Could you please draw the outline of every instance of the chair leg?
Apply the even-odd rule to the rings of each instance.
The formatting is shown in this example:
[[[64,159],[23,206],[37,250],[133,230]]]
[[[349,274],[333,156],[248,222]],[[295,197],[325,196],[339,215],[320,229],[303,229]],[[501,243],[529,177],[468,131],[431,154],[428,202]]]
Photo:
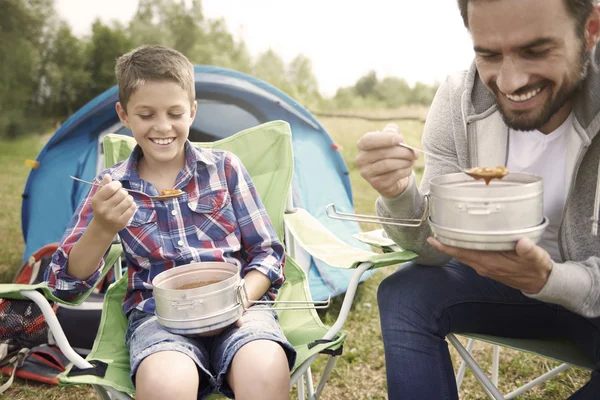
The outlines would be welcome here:
[[[492,367],[492,382],[497,388],[498,384],[499,362],[500,352],[500,346],[496,345],[493,345]]]
[[[544,374],[522,386],[510,393],[505,397],[507,400],[512,399],[520,395],[534,387],[564,371],[570,368],[570,365],[564,363],[559,366]]]
[[[460,364],[456,377],[457,386],[457,390],[460,390],[460,388],[462,384],[466,370],[467,364],[462,358]],[[466,350],[471,354],[472,350],[475,340],[471,338],[469,339],[468,340]]]
[[[309,367],[306,371],[304,375],[306,384],[307,398],[310,399],[314,398],[314,394],[315,394],[311,368]]]
[[[475,361],[470,354],[458,340],[453,334],[448,334],[447,338],[450,342],[456,349],[459,354],[463,359],[472,371],[474,375],[486,391],[489,397],[493,400],[505,400],[505,399],[494,384],[490,380],[484,372]]]
[[[319,380],[316,392],[314,396],[314,400],[318,400],[331,373],[333,369],[338,358],[338,356],[330,356],[322,374]]]
[[[297,381],[297,388],[298,400],[305,400],[305,380],[304,375],[301,375],[299,379]]]

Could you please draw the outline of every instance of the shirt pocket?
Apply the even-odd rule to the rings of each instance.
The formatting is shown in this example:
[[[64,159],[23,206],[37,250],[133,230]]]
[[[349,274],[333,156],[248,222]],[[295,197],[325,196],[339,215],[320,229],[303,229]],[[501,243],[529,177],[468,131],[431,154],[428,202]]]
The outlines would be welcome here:
[[[151,208],[147,208],[139,207],[126,227],[121,233],[121,239],[125,245],[129,248],[133,256],[148,258],[160,258],[159,255],[162,241],[158,225],[157,211]]]
[[[187,203],[192,212],[192,218],[199,241],[204,242],[217,242],[224,239],[236,230],[237,222],[229,194],[227,189],[219,189],[204,194],[198,200],[198,204]]]

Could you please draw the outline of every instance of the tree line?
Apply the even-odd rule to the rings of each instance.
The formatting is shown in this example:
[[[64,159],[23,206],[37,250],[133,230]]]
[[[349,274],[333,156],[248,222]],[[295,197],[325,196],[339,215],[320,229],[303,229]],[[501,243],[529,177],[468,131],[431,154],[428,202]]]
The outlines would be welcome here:
[[[287,64],[271,49],[255,57],[251,56],[243,39],[237,39],[229,32],[223,19],[208,19],[203,13],[201,0],[139,0],[137,12],[128,23],[93,21],[89,35],[77,37],[69,25],[58,16],[51,0],[0,0],[0,111],[0,136],[15,137],[27,132],[38,131],[49,125],[61,122],[93,98],[115,84],[114,63],[118,56],[142,44],[163,44],[181,51],[195,64],[217,65],[250,74],[271,83],[311,109],[330,110],[366,107],[397,107],[407,104],[430,104],[437,86],[418,83],[412,88],[402,78],[386,77],[380,81],[373,71],[358,79],[355,85],[339,89],[333,98],[324,98],[319,92],[318,82],[313,72],[311,60],[300,53]]]

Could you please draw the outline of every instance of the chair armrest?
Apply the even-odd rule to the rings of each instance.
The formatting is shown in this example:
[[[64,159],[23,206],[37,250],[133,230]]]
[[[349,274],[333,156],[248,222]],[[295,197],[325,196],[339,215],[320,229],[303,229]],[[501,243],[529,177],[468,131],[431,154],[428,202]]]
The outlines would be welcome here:
[[[353,237],[362,242],[371,246],[379,248],[383,251],[387,253],[392,252],[402,251],[403,249],[392,240],[385,236],[385,231],[381,229],[365,232],[361,232],[353,235]]]
[[[331,266],[346,269],[356,268],[360,263],[367,262],[373,263],[373,269],[409,261],[415,259],[418,255],[411,251],[404,250],[381,254],[353,247],[344,242],[327,229],[324,225],[305,210],[298,208],[296,212],[283,215],[286,227],[297,243],[313,257],[322,261]]]
[[[92,293],[95,287],[107,274],[116,262],[119,262],[122,251],[121,244],[113,244],[110,249],[108,254],[105,260],[105,264],[101,274],[96,283],[88,290],[72,301],[66,301],[56,297],[52,292],[45,281],[34,285],[20,284],[0,284],[0,298],[28,300],[29,298],[21,294],[22,291],[36,290],[40,292],[50,301],[73,306],[77,306],[83,303],[88,296]]]

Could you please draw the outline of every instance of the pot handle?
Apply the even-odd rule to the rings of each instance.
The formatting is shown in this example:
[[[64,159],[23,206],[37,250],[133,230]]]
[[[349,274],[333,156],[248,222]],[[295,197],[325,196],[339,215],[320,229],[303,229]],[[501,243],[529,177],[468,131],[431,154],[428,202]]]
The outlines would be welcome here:
[[[326,206],[326,212],[327,216],[333,219],[361,222],[377,223],[383,225],[389,225],[411,227],[419,227],[426,221],[429,215],[429,195],[425,193],[424,198],[425,204],[423,214],[420,219],[407,219],[383,217],[377,216],[357,214],[338,212],[333,203]],[[333,213],[328,212],[331,208]]]
[[[245,285],[245,281],[243,278],[238,285],[238,301],[245,311],[256,311],[279,310],[293,310],[316,309],[324,309],[329,307],[331,300],[330,295],[326,301],[277,301],[249,300],[248,297]],[[288,304],[297,305],[299,306],[287,307],[272,307],[268,309],[258,309],[245,306],[246,302],[250,303],[251,305],[260,304],[272,305],[277,304]],[[304,305],[303,307],[299,305]]]

